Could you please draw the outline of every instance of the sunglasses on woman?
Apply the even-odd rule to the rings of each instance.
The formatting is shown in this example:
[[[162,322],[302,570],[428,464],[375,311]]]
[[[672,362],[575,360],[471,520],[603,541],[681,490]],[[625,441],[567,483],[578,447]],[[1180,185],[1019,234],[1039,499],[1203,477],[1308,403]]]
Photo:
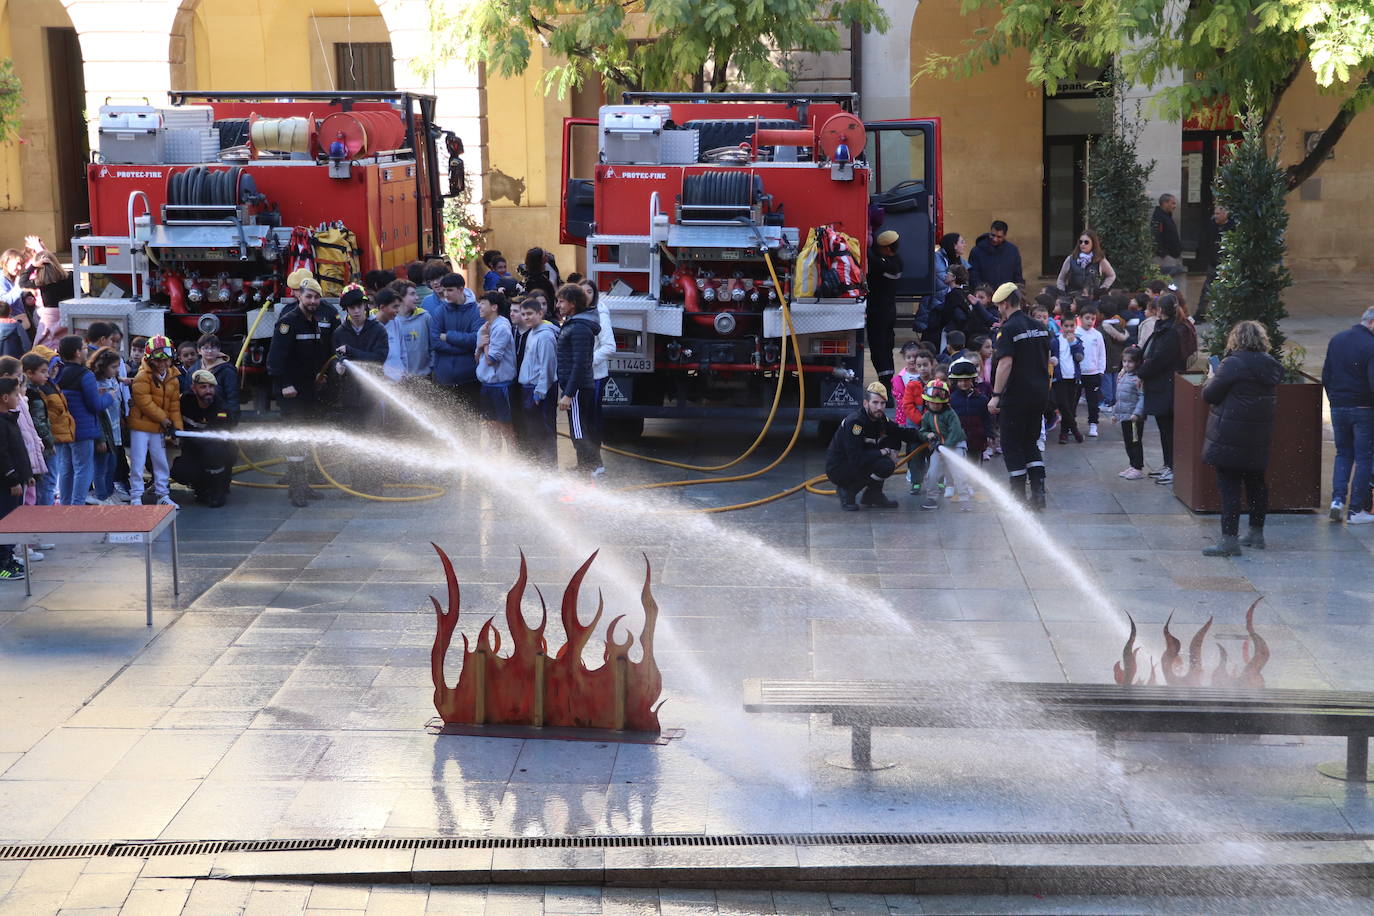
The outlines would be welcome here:
[[[1091,239],[1084,238],[1079,240],[1079,245],[1091,245],[1092,243]]]

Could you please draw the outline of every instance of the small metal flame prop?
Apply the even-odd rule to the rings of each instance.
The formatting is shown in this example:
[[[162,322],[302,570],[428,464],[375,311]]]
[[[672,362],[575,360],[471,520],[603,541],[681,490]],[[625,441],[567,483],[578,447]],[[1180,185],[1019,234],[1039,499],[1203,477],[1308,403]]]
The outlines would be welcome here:
[[[1244,687],[1261,688],[1265,686],[1262,670],[1270,657],[1269,646],[1254,628],[1253,616],[1261,597],[1248,608],[1245,619],[1248,637],[1242,645],[1241,669],[1237,673],[1231,665],[1225,648],[1217,643],[1220,661],[1210,674],[1210,687]],[[1202,686],[1208,675],[1203,662],[1205,639],[1213,624],[1212,617],[1200,628],[1189,643],[1187,668],[1185,672],[1181,658],[1182,643],[1169,629],[1170,615],[1163,628],[1165,650],[1160,659],[1159,672],[1167,684],[1178,686]],[[1122,685],[1156,684],[1156,665],[1151,657],[1149,679],[1137,679],[1140,647],[1136,645],[1137,631],[1135,621],[1127,615],[1130,622],[1129,636],[1122,652],[1122,659],[1113,666],[1114,681]]]
[[[434,544],[447,578],[448,611],[432,596],[438,627],[430,658],[436,708],[445,725],[508,725],[542,727],[564,727],[657,733],[662,679],[652,652],[658,607],[651,593],[648,557],[641,600],[646,619],[640,636],[643,657],[637,663],[628,657],[634,641],[627,629],[624,643],[615,641],[615,632],[625,615],[614,617],[606,627],[604,665],[590,670],[582,661],[583,652],[601,620],[605,604],[599,594],[596,614],[587,626],[579,622],[577,608],[580,585],[597,555],[594,551],[570,579],[562,598],[561,617],[567,641],[550,660],[544,636],[549,614],[542,594],[536,586],[542,610],[540,624],[531,629],[520,610],[528,578],[525,558],[522,551],[518,579],[507,594],[505,614],[513,650],[509,656],[500,656],[501,636],[490,617],[482,626],[473,646],[463,634],[463,665],[456,687],[448,687],[443,666],[459,618],[460,590],[452,562],[444,551]]]

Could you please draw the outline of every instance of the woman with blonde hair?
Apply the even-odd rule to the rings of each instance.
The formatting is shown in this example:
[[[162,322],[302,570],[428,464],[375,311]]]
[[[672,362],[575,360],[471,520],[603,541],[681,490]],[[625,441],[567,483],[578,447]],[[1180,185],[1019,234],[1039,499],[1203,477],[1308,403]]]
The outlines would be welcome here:
[[[1202,458],[1216,470],[1221,500],[1221,539],[1201,552],[1207,556],[1240,556],[1242,546],[1263,550],[1265,546],[1263,531],[1269,496],[1265,476],[1273,434],[1277,386],[1282,379],[1283,369],[1270,353],[1270,341],[1264,325],[1250,320],[1238,322],[1227,337],[1227,354],[1201,390],[1203,399],[1211,406]],[[1247,497],[1249,524],[1247,536],[1238,538],[1242,486]]]
[[[1080,294],[1095,300],[1109,289],[1117,279],[1114,269],[1103,253],[1098,235],[1095,231],[1086,230],[1079,234],[1076,249],[1065,258],[1057,279],[1057,286],[1068,295]]]

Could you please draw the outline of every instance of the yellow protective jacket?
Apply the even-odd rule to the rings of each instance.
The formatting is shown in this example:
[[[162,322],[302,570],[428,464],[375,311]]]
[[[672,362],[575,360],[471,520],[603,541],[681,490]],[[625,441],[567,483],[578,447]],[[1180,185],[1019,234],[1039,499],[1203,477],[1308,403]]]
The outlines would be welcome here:
[[[164,419],[170,419],[175,428],[182,429],[180,405],[181,388],[178,374],[170,368],[162,380],[158,380],[150,364],[145,361],[134,378],[131,388],[131,402],[128,423],[130,429],[147,433],[156,433],[162,430]]]

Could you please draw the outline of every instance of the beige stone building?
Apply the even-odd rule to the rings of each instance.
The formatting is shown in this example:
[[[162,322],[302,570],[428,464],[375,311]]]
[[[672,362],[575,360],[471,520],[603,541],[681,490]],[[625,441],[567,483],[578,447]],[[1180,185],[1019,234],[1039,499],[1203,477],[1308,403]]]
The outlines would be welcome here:
[[[563,167],[563,119],[595,116],[601,90],[591,86],[560,100],[538,90],[541,61],[520,79],[484,79],[481,71],[450,63],[423,80],[414,63],[430,52],[429,14],[423,0],[0,0],[0,54],[12,57],[25,96],[19,140],[0,149],[0,246],[13,244],[35,231],[56,247],[86,215],[82,165],[88,155],[88,120],[107,99],[163,101],[168,90],[398,88],[437,94],[439,122],[464,138],[476,214],[487,228],[483,243],[516,257],[532,244],[555,248],[565,266],[577,263],[578,251],[556,246]],[[945,228],[975,236],[995,217],[1009,221],[1029,276],[1053,271],[1082,227],[1088,135],[1099,129],[1096,102],[1068,84],[1051,98],[1025,81],[1024,58],[1011,57],[991,72],[960,82],[910,78],[929,52],[955,50],[979,23],[961,15],[955,2],[882,0],[892,24],[885,35],[842,35],[843,51],[829,56],[790,58],[787,65],[799,89],[859,91],[865,119],[937,116],[942,119]],[[1363,240],[1371,219],[1373,114],[1358,116],[1331,160],[1291,199],[1290,255],[1295,273],[1311,276],[1374,270],[1374,252]],[[1185,247],[1194,242],[1210,205],[1210,182],[1230,134],[1158,117],[1144,92],[1141,107],[1148,120],[1141,142],[1143,158],[1156,160],[1151,193],[1177,193]],[[1295,160],[1310,135],[1327,124],[1336,105],[1306,76],[1290,92],[1281,112],[1284,159]],[[580,152],[571,163],[574,171],[589,168]]]

